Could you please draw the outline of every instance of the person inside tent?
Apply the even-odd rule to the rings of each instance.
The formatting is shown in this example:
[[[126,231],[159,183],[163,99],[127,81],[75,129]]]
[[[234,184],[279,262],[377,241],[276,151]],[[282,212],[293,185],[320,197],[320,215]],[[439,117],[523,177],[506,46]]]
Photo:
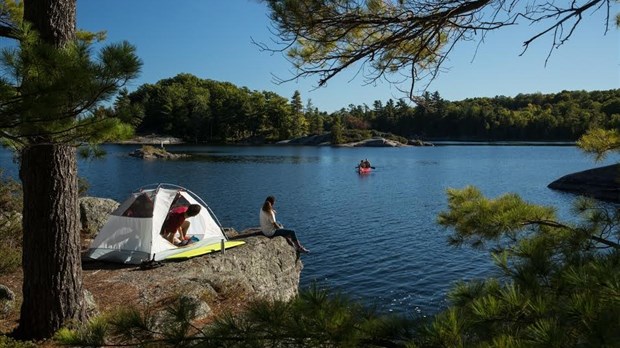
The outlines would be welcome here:
[[[191,204],[188,206],[180,206],[172,209],[169,213],[163,225],[161,235],[171,243],[177,245],[186,245],[189,238],[187,235],[187,231],[189,230],[190,222],[185,219],[195,216],[200,212],[201,206],[197,204]],[[180,234],[179,241],[175,244],[175,236],[177,232]]]
[[[288,240],[295,248],[298,253],[309,253],[309,250],[302,246],[298,239],[294,230],[284,229],[282,224],[277,222],[275,216],[276,211],[273,208],[275,201],[275,196],[268,196],[265,201],[260,211],[260,224],[262,233],[269,238],[276,236],[282,236]]]

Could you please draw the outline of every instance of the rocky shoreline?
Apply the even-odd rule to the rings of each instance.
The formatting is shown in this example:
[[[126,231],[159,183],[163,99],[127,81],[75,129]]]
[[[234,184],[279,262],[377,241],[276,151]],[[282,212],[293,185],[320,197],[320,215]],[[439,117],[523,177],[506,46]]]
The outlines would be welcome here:
[[[620,203],[620,164],[611,165],[592,169],[566,175],[549,184],[548,187],[552,189],[568,192],[590,197],[597,199],[614,203]]]
[[[297,295],[303,264],[294,249],[282,238],[266,238],[256,229],[249,229],[239,233],[232,229],[225,229],[228,239],[243,239],[246,244],[221,252],[212,253],[179,262],[165,262],[163,267],[144,270],[134,265],[107,263],[83,258],[83,280],[88,310],[93,315],[119,308],[131,306],[140,309],[162,310],[180,296],[196,304],[198,309],[196,323],[209,321],[225,311],[234,313],[243,309],[244,305],[253,300],[264,299],[274,301],[286,301]],[[80,218],[82,226],[82,251],[84,255],[95,235],[107,220],[108,214],[120,204],[114,200],[83,196],[80,200]],[[9,332],[16,327],[20,311],[23,274],[20,270],[12,274],[0,276],[0,331]]]
[[[418,139],[410,140],[405,143],[393,140],[380,136],[374,136],[374,137],[358,141],[332,145],[338,147],[397,147],[420,146],[434,146],[432,143],[423,141]],[[153,135],[147,136],[138,136],[129,140],[117,142],[119,144],[150,145],[164,149],[164,145],[171,145],[184,144],[183,140],[179,138]],[[332,146],[330,133],[319,135],[314,135],[279,141],[274,145],[290,145],[313,146]],[[265,145],[264,140],[262,141],[252,141],[248,143],[241,143],[238,145],[245,145],[249,144],[256,145]]]
[[[137,136],[132,139],[115,142],[119,144],[140,145],[152,145],[162,147],[165,145],[183,144],[184,142],[181,138],[162,136],[156,135],[149,135],[145,136]]]

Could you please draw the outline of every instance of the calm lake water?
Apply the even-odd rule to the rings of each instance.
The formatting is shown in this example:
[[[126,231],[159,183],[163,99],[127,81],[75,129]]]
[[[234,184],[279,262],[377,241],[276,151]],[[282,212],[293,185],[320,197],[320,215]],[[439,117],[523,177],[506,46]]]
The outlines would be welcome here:
[[[78,173],[90,183],[89,195],[124,200],[132,190],[147,184],[162,182],[184,186],[204,198],[224,226],[240,230],[258,226],[258,211],[267,195],[276,195],[278,216],[286,227],[294,229],[311,254],[302,256],[304,267],[301,277],[302,288],[314,282],[349,294],[384,311],[429,315],[445,307],[445,295],[455,281],[485,277],[494,271],[487,253],[466,248],[455,249],[447,245],[446,238],[450,233],[435,223],[437,214],[447,208],[445,189],[476,185],[490,198],[514,191],[530,202],[557,207],[560,214],[567,217],[573,195],[550,190],[545,186],[556,179],[569,173],[618,162],[618,155],[598,164],[573,146],[447,146],[404,148],[350,148],[273,146],[249,147],[168,146],[168,151],[193,154],[192,159],[171,161],[143,161],[126,155],[138,146],[106,145],[107,157],[96,160],[80,160]],[[0,168],[16,178],[17,170],[10,153],[2,148],[0,152]],[[376,168],[370,175],[358,175],[353,168],[364,158],[368,158]]]

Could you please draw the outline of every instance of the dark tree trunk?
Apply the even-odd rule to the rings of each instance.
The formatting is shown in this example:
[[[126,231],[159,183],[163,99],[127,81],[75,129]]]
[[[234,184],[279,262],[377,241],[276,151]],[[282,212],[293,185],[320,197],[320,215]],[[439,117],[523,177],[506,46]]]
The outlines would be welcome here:
[[[79,214],[77,199],[78,195],[76,151],[71,145],[32,145],[22,151],[20,174],[23,185],[24,208],[23,213],[23,271],[24,275],[23,290],[23,299],[18,336],[37,339],[50,337],[60,328],[72,320],[83,321],[86,317],[83,294],[78,222]]]
[[[61,47],[75,38],[76,26],[76,0],[24,0],[24,20],[30,22],[40,35],[42,40],[57,47]]]
[[[30,144],[22,150],[20,172],[24,192],[23,229],[23,299],[19,326],[16,333],[19,338],[36,339],[49,338],[60,328],[73,320],[82,321],[86,319],[82,281],[82,274],[80,257],[77,170],[76,150],[72,145],[54,143],[52,139],[38,138],[29,140]],[[39,33],[43,41],[56,47],[62,47],[75,37],[75,24],[76,0],[24,0],[24,20],[30,22]],[[28,84],[27,78],[22,84]]]

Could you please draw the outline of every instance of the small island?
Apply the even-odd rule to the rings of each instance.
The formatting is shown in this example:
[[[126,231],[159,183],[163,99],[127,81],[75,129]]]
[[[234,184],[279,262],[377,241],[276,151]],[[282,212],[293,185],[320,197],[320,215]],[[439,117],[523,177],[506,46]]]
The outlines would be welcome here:
[[[144,159],[177,159],[191,157],[187,154],[177,154],[168,152],[163,146],[158,148],[150,145],[144,145],[139,149],[137,149],[129,153],[129,156]]]

